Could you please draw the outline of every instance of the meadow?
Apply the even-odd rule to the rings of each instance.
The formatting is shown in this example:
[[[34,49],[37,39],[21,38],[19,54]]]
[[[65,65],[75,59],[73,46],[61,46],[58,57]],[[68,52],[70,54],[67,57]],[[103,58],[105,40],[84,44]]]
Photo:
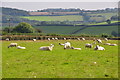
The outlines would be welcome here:
[[[2,77],[5,78],[118,78],[118,46],[111,46],[100,44],[99,45],[103,46],[106,50],[104,51],[97,51],[93,49],[95,48],[88,49],[90,48],[85,48],[85,43],[91,43],[94,41],[90,40],[83,41],[73,40],[58,40],[54,41],[54,40],[49,41],[45,40],[40,40],[35,42],[31,41],[3,41],[2,44]],[[63,47],[63,46],[58,45],[59,42],[62,43],[66,42],[67,41],[71,42],[72,46],[82,48],[82,50],[76,50],[68,49],[64,50]],[[26,50],[16,49],[15,47],[11,48],[7,48],[8,45],[13,42],[19,43],[18,44],[18,45],[27,47],[26,48]],[[53,50],[54,51],[43,51],[39,50],[39,47],[49,45],[51,44],[54,44],[55,46]],[[118,41],[116,40],[110,40],[108,41],[103,41],[103,43],[114,43],[118,44]],[[95,44],[97,45],[99,43]],[[96,64],[93,63],[96,62]]]
[[[21,18],[26,18],[30,20],[34,20],[43,21],[68,21],[66,20],[73,21],[83,21],[82,16],[76,15],[67,15],[65,16],[21,16]]]
[[[84,27],[85,26],[35,26],[33,27],[38,28],[42,30],[44,34],[45,33],[49,33],[62,34],[69,34]],[[118,33],[118,26],[97,26],[99,27],[95,26],[97,27],[92,26],[94,27],[86,27],[86,28],[79,31],[80,32],[75,33],[76,35],[79,34],[84,34],[97,35],[102,35],[100,34],[105,33],[111,35],[112,31],[116,31],[114,32]]]

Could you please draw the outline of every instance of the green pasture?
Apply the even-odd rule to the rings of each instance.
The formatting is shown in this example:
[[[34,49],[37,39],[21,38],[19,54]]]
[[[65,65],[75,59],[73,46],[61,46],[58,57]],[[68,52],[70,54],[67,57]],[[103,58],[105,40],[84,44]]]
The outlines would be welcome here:
[[[118,32],[118,26],[100,26],[96,27],[88,27],[76,33],[77,34],[85,33],[86,34],[98,35],[103,33],[111,35],[111,34],[114,30],[117,34]]]
[[[82,50],[76,50],[68,49],[64,50],[63,47],[63,46],[58,45],[59,41],[61,43],[67,42],[63,40],[49,41],[45,41],[47,40],[43,41],[39,41],[35,42],[31,41],[3,41],[2,44],[2,77],[5,78],[118,78],[118,46],[111,46],[100,44],[99,45],[103,46],[106,50],[104,51],[98,51],[94,50],[95,45],[97,45],[98,43],[94,45],[94,47],[90,49],[85,47],[84,45],[87,43],[93,43],[93,41],[89,40],[84,41],[70,40],[68,41],[70,42],[72,46],[82,48]],[[53,49],[53,51],[43,51],[39,50],[39,47],[44,46],[49,46],[50,44],[54,44],[55,46]],[[14,48],[16,47],[8,48],[7,47],[8,45],[13,42],[16,43],[21,46],[25,46],[27,48],[24,50]],[[110,40],[107,42],[108,41],[103,41],[103,43],[114,43],[118,44],[118,41],[116,40]],[[96,64],[93,63],[96,62]]]
[[[88,14],[93,16],[94,15],[98,16],[96,15],[101,15],[105,17],[107,19],[109,19],[113,16],[118,15],[118,13],[98,13],[100,14],[97,13],[93,14]]]
[[[35,27],[41,29],[43,33],[50,33],[63,34],[69,34],[84,27],[85,26],[37,26]],[[88,27],[84,29],[83,29],[76,33],[77,34],[90,34],[99,35],[103,33],[110,34],[113,32],[111,31],[116,31],[114,32],[118,33],[118,26],[98,26],[94,27]]]
[[[83,21],[82,16],[76,15],[68,15],[64,16],[21,16],[21,18],[26,18],[30,20],[34,20],[43,21]]]

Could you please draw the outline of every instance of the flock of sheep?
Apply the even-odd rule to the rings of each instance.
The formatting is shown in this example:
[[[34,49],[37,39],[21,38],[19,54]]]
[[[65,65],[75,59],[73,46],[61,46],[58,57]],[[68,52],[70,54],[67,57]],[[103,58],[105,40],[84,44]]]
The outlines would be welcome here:
[[[70,45],[72,44],[70,42],[66,42],[64,43],[59,43],[59,45],[64,46],[64,49],[70,49],[81,50],[81,48],[76,48]],[[87,48],[92,48],[95,43],[96,45],[96,42],[101,43],[99,44],[103,44],[101,39],[96,39],[94,38],[93,40],[94,42],[90,44],[91,43],[86,43],[85,46]],[[52,51],[54,47],[54,45],[52,44],[49,46],[42,46],[38,49],[42,50],[47,51]],[[18,44],[16,43],[10,43],[10,46],[9,44],[8,48],[12,47],[16,47],[18,49],[26,49],[26,47],[18,46]],[[105,48],[99,45],[97,45],[95,46],[94,50],[105,50]],[[103,45],[116,46],[117,46],[117,44],[106,43]],[[109,41],[107,40],[109,39],[105,38],[106,41]],[[82,38],[82,40],[85,40],[85,38]],[[36,41],[36,39],[33,39],[33,41]],[[57,39],[57,38],[56,37],[56,39]]]

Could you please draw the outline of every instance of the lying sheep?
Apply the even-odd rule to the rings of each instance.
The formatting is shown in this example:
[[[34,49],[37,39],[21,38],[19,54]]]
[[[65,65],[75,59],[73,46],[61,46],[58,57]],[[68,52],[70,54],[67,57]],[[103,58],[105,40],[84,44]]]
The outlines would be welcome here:
[[[4,40],[8,41],[11,39],[7,38]]]
[[[87,43],[86,45],[85,43],[85,47],[90,48],[92,48],[92,44]]]
[[[13,47],[15,47],[19,44],[15,43],[10,43],[10,46],[9,44],[8,48]]]
[[[43,50],[52,51],[52,50],[54,46],[52,43],[50,46],[44,46],[40,47],[40,50]]]
[[[82,38],[80,39],[84,41],[85,39],[86,38]]]
[[[26,49],[26,47],[17,46],[17,49]]]
[[[33,41],[36,41],[36,39],[33,39]]]
[[[50,38],[47,38],[48,41],[50,41]]]
[[[98,44],[99,43],[102,43],[102,40],[101,39],[97,39]]]
[[[105,48],[98,45],[95,45],[97,46],[93,49],[96,50],[105,50]]]
[[[111,44],[108,46],[117,46],[117,44]]]
[[[105,41],[108,41],[107,37],[106,39],[105,37]]]
[[[77,50],[81,50],[81,48],[77,48],[71,47],[71,49]]]
[[[103,45],[110,45],[112,43],[106,43]]]

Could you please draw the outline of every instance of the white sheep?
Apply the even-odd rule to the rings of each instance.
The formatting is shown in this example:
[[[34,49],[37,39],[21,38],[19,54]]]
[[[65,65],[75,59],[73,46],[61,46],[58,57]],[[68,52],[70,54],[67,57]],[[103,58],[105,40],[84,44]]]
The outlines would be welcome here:
[[[66,40],[66,38],[63,38],[63,40]]]
[[[52,40],[55,40],[55,38],[52,38]]]
[[[117,44],[111,44],[108,46],[117,46]]]
[[[33,39],[33,41],[36,41],[36,39]]]
[[[92,44],[87,43],[86,45],[85,43],[85,47],[90,48],[94,47],[92,45]]]
[[[85,39],[86,38],[82,38],[80,39],[84,41]]]
[[[11,39],[7,38],[6,37],[6,41],[9,41]]]
[[[48,41],[50,41],[50,38],[47,38]]]
[[[102,43],[102,40],[101,39],[97,39],[98,44],[99,43]]]
[[[17,49],[26,49],[26,47],[17,46]]]
[[[101,46],[97,45],[96,46],[94,49],[95,50],[105,50],[105,48]]]
[[[58,40],[57,36],[56,38],[55,36],[55,40]]]
[[[77,38],[77,40],[80,40],[80,38]]]
[[[105,41],[108,41],[107,37],[106,39],[105,37]]]
[[[94,39],[93,37],[93,41],[96,41],[95,37]]]
[[[59,45],[64,46],[66,44],[59,43]]]
[[[65,44],[64,42],[64,49],[72,48],[71,47],[71,43],[70,42],[66,42]]]
[[[50,46],[44,46],[40,47],[40,50],[51,51],[52,51],[52,50],[54,46],[52,43]]]
[[[13,47],[15,47],[19,44],[15,43],[10,43],[10,46],[9,44],[8,48]]]
[[[81,50],[81,48],[77,48],[71,47],[71,49],[77,50]]]
[[[111,45],[111,43],[106,43],[103,45]]]

